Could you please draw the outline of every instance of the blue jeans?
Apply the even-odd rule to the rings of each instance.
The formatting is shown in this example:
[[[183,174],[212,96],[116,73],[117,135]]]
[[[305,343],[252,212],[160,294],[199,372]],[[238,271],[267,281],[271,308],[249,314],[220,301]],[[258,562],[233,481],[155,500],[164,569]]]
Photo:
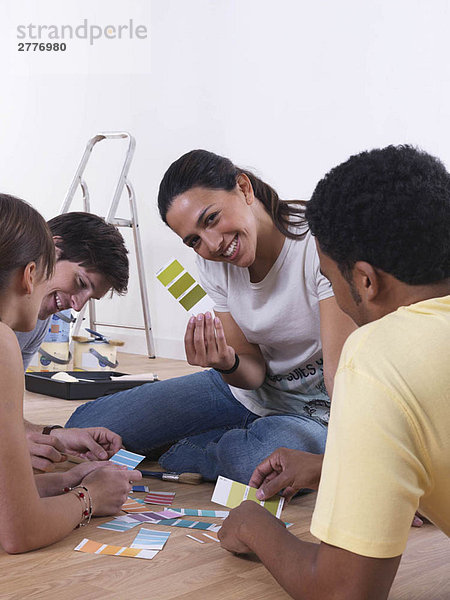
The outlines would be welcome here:
[[[164,469],[177,472],[199,472],[205,479],[214,480],[221,475],[247,484],[255,467],[274,450],[281,446],[317,453],[324,452],[327,431],[327,427],[312,417],[295,415],[279,415],[260,417],[247,409],[235,399],[220,374],[212,369],[190,375],[147,384],[98,399],[80,406],[66,423],[66,427],[81,427],[104,426],[120,434],[127,449],[144,454],[167,444],[173,444],[160,458],[159,462]]]

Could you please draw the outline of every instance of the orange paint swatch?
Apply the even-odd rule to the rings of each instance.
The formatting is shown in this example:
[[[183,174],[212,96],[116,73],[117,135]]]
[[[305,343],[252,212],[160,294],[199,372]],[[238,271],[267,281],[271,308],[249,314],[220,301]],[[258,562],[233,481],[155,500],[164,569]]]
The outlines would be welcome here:
[[[154,510],[147,506],[132,499],[129,499],[122,505],[121,510],[128,513],[140,513],[151,512]]]
[[[86,553],[120,556],[147,559],[152,559],[159,551],[136,549],[138,548],[123,547],[112,545],[104,544],[85,538],[76,546],[74,550]]]

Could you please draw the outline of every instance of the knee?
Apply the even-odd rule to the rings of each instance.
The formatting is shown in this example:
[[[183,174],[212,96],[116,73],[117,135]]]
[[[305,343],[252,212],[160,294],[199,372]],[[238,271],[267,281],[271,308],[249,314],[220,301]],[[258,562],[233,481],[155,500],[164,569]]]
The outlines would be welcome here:
[[[218,474],[242,483],[247,484],[255,468],[265,457],[261,442],[250,430],[240,429],[234,429],[224,434],[216,445],[216,456],[219,468]]]
[[[76,409],[69,418],[65,425],[65,427],[78,427],[82,426],[82,420],[83,414],[86,409],[87,404],[83,404]]]
[[[264,417],[256,420],[248,429],[237,429],[231,430],[224,434],[217,444],[216,449],[216,454],[221,475],[247,484],[256,467],[273,452],[280,447],[284,447],[318,454],[323,453],[325,447],[327,428],[315,421],[305,423],[301,419],[285,417]]]

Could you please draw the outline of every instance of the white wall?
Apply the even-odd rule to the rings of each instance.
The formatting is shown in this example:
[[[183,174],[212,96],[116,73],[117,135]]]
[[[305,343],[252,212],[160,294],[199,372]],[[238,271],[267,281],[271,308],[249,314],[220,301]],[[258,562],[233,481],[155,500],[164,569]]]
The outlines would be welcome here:
[[[308,198],[320,177],[332,166],[363,149],[394,143],[412,142],[437,155],[450,166],[450,148],[447,138],[450,122],[450,86],[447,63],[450,52],[448,29],[450,7],[447,0],[375,0],[369,3],[358,0],[278,0],[82,0],[69,4],[54,0],[2,2],[0,23],[2,86],[0,97],[0,188],[28,199],[48,218],[58,212],[88,137],[101,130],[130,130],[137,139],[136,155],[130,174],[137,193],[155,338],[158,356],[183,357],[182,344],[186,315],[154,278],[154,272],[175,254],[186,267],[193,269],[193,254],[160,222],[155,206],[158,184],[168,164],[186,151],[199,146],[224,154],[242,166],[253,168],[286,198]],[[22,55],[16,52],[15,25],[32,19],[36,23],[77,23],[82,17],[105,23],[132,19],[148,25],[149,39],[131,42],[101,40],[93,46],[77,41],[65,57]],[[141,321],[139,292],[134,271],[128,297],[103,301],[99,307],[102,317],[132,324]],[[117,156],[102,149],[92,167],[90,180],[103,210],[113,168],[105,165],[107,159],[117,163]],[[129,351],[145,352],[144,335],[122,332]]]

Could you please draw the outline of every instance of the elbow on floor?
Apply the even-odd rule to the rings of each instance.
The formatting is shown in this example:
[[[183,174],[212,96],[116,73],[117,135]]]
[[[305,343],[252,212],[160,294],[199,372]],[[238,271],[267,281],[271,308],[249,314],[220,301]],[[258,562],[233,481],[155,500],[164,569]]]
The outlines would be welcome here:
[[[36,543],[36,540],[32,540],[30,536],[19,534],[15,534],[1,539],[1,546],[5,552],[12,555],[25,553],[40,548],[43,544]]]

